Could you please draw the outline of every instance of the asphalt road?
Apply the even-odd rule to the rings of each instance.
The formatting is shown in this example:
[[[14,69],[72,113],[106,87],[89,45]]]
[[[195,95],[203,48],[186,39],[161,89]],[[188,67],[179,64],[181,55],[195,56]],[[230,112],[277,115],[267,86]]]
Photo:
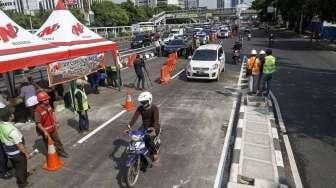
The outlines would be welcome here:
[[[183,73],[167,85],[162,86],[156,83],[151,90],[154,96],[154,103],[160,107],[160,119],[162,130],[162,144],[159,162],[145,173],[140,174],[137,187],[149,188],[164,187],[197,187],[201,188],[212,187],[215,179],[226,132],[226,127],[229,121],[232,104],[236,97],[236,86],[239,74],[240,66],[227,64],[226,71],[221,77],[220,81],[187,81]],[[74,126],[76,120],[70,119],[64,123],[69,126],[60,128],[60,135],[70,155],[70,159],[65,159],[65,166],[57,172],[46,172],[40,168],[44,156],[39,156],[29,163],[30,168],[35,163],[36,172],[28,180],[34,183],[33,188],[54,187],[124,187],[125,162],[126,156],[124,152],[129,140],[123,131],[124,131],[132,113],[125,113],[82,144],[76,143],[82,136],[77,133]],[[94,110],[89,113],[92,130],[122,110],[120,104],[123,98],[113,97],[120,94],[104,89],[99,95],[88,96]],[[152,81],[157,80],[164,59],[152,60],[150,75]],[[8,187],[15,187],[13,179],[2,185]],[[232,44],[231,39],[224,42],[225,48],[230,48]],[[180,71],[184,68],[185,60],[180,60]],[[133,82],[133,78],[128,76],[127,81],[128,85]],[[126,70],[128,75],[134,74],[131,70]],[[133,91],[136,96],[139,92]],[[228,63],[232,61],[228,58]]]
[[[288,133],[294,154],[304,186],[304,187],[313,188],[321,187],[326,188],[332,188],[336,187],[336,126],[336,89],[335,85],[336,81],[336,53],[325,49],[304,39],[298,38],[289,32],[279,32],[276,39],[273,49],[274,53],[278,60],[279,68],[275,76],[272,85],[272,91],[278,100]],[[266,49],[266,41],[261,32],[257,32],[257,38],[247,43],[247,50],[254,48],[259,49]]]

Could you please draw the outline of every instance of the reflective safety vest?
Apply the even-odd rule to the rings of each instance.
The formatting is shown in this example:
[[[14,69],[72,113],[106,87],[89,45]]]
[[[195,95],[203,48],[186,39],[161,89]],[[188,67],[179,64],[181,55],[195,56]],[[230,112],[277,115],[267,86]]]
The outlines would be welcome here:
[[[55,119],[54,114],[52,109],[49,104],[46,110],[42,105],[38,104],[35,109],[35,112],[39,113],[41,117],[40,122],[43,128],[49,133],[53,132],[55,129]]]
[[[269,55],[265,57],[265,62],[263,66],[263,73],[266,74],[271,74],[275,72],[276,70],[276,61],[274,56],[270,55]]]
[[[79,89],[77,89],[75,90],[75,94],[76,96],[79,91],[81,93],[82,101],[83,110],[86,111],[89,109],[88,100],[87,96],[85,92]],[[75,107],[76,111],[79,111],[78,102],[77,98],[75,96]]]
[[[18,148],[16,144],[14,144],[12,140],[9,136],[13,131],[18,131],[16,127],[10,123],[0,122],[0,140],[3,144],[3,147],[5,152],[10,158],[15,156],[16,155],[20,154],[20,150]]]

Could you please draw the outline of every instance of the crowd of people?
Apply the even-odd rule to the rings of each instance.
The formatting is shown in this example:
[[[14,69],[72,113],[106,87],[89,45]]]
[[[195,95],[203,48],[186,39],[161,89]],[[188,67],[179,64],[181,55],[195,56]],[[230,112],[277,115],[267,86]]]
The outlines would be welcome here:
[[[249,94],[251,95],[264,96],[268,96],[271,86],[271,82],[273,75],[276,71],[276,60],[274,56],[272,54],[272,50],[267,48],[266,53],[264,50],[260,50],[259,55],[257,51],[258,50],[252,49],[251,52],[247,62],[247,71],[246,73],[249,78]]]

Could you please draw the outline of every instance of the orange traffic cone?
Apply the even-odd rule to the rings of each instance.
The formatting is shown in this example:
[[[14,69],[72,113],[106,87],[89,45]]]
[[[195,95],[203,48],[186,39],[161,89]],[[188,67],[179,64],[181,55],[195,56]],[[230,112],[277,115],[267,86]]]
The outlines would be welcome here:
[[[132,97],[129,91],[128,90],[126,97],[125,104],[123,105],[126,111],[132,111],[135,107],[134,103],[132,101]]]
[[[64,166],[64,162],[60,160],[56,151],[53,140],[50,137],[48,140],[48,149],[47,160],[43,167],[46,170],[52,171],[56,171],[62,167]]]

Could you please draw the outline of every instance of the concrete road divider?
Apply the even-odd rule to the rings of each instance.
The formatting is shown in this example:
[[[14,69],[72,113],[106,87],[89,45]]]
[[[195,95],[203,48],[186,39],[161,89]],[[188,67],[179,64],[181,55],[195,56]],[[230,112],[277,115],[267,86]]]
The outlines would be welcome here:
[[[175,52],[173,53],[168,55],[168,57],[164,66],[161,68],[160,81],[161,84],[167,84],[171,79],[171,75],[174,71],[176,67],[178,57],[177,52]]]

